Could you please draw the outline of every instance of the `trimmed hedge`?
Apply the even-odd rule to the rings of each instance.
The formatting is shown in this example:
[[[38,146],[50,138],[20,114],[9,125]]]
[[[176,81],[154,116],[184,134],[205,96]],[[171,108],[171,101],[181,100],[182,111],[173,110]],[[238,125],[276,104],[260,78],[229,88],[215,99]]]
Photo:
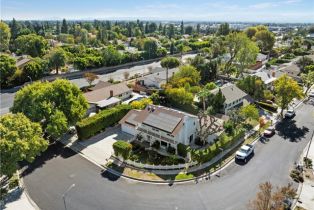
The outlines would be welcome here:
[[[92,136],[100,132],[106,128],[113,125],[123,118],[131,108],[131,106],[129,105],[119,105],[117,106],[112,108],[106,109],[89,118],[86,118],[77,123],[76,126],[77,133],[80,140],[87,139]]]
[[[256,102],[256,104],[263,108],[272,112],[277,112],[277,108],[279,107],[266,103],[262,102]]]
[[[116,141],[113,145],[114,152],[116,156],[121,156],[125,159],[127,159],[130,155],[130,153],[132,149],[132,144],[129,143],[124,141],[118,140],[120,141]]]

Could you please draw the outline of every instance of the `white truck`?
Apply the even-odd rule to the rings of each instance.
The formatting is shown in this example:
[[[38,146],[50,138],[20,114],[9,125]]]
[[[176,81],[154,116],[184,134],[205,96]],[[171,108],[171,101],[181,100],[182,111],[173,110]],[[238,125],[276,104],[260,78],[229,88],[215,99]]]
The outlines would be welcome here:
[[[254,154],[254,146],[250,144],[244,144],[246,145],[242,145],[240,149],[236,152],[235,159],[238,160],[244,161],[246,163],[249,157]]]

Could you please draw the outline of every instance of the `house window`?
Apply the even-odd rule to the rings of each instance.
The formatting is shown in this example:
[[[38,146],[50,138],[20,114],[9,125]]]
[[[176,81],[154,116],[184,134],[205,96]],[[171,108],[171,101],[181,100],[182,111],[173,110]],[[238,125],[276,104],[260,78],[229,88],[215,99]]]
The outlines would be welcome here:
[[[169,144],[163,141],[160,142],[162,147],[167,147],[168,145]]]

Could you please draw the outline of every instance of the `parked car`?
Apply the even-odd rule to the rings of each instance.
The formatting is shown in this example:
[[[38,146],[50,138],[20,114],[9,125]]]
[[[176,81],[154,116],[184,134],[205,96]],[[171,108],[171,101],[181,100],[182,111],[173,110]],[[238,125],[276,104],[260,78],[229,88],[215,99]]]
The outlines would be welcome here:
[[[312,91],[309,93],[309,97],[314,97],[314,91]]]
[[[292,109],[291,109],[287,110],[287,112],[285,113],[285,117],[287,118],[291,118],[295,116],[295,111]]]
[[[265,137],[270,137],[274,135],[275,133],[275,128],[274,127],[270,127],[266,129],[263,134]]]
[[[254,146],[250,144],[245,144],[247,145],[242,145],[241,147],[236,153],[235,159],[238,160],[244,161],[246,163],[249,157],[254,154]]]
[[[261,136],[259,140],[261,140],[259,141],[264,143],[269,141],[269,138],[265,137],[266,136]]]

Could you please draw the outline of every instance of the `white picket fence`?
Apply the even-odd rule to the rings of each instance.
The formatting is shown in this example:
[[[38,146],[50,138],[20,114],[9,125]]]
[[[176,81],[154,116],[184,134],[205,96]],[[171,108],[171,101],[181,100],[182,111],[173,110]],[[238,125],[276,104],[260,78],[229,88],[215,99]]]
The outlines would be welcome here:
[[[187,168],[193,166],[197,164],[197,162],[191,162],[183,164],[171,165],[155,165],[145,164],[137,162],[130,160],[124,160],[120,157],[114,157],[116,158],[120,161],[131,166],[139,168],[142,168],[154,170],[171,170]]]

